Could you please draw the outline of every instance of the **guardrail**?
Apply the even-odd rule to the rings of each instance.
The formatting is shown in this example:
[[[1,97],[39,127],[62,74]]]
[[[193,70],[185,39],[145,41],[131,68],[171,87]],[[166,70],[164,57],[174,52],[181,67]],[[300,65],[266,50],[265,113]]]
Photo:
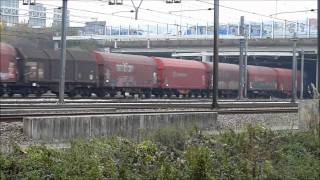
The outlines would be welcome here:
[[[91,39],[96,40],[119,41],[146,41],[151,40],[149,41],[156,40],[206,40],[213,39],[213,35],[84,35],[82,36],[67,36],[67,40],[87,40]],[[248,39],[281,39],[285,38],[289,39],[293,37],[291,36],[276,36],[272,37],[248,37]],[[219,38],[222,39],[239,39],[244,38],[244,36],[228,35],[220,35]],[[296,37],[298,38],[316,38],[317,36],[316,34],[312,35],[302,35]],[[58,36],[54,36],[53,39],[55,41],[60,41],[62,37]]]

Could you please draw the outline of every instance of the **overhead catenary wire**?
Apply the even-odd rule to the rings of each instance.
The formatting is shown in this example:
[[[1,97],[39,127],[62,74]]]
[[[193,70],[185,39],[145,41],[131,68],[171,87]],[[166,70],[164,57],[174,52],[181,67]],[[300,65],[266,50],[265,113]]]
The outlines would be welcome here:
[[[218,5],[221,7],[226,8],[237,11],[248,13],[261,16],[279,20],[283,21],[296,23],[296,21],[292,21],[285,19],[275,17],[271,17],[273,16],[258,13],[244,10],[226,6],[222,5]],[[134,19],[133,17],[117,15],[99,12],[86,10],[82,9],[72,8],[68,8],[71,10],[87,12],[91,13],[102,14],[104,15],[117,17],[121,18]],[[141,10],[147,10],[153,12],[165,14],[170,15],[174,15],[179,17],[182,15],[179,15],[172,13],[155,10],[142,8],[140,7]],[[143,21],[155,23],[162,24],[176,25],[177,24],[163,22],[159,21],[152,20],[146,19],[138,19]],[[202,0],[198,0],[196,1],[208,4],[213,5],[213,3],[207,2]],[[44,4],[44,5],[56,7],[58,7],[60,6],[48,4]],[[125,6],[129,7],[129,5],[122,4]],[[317,11],[317,9],[312,9],[315,11]],[[301,24],[305,24],[303,23],[298,23]],[[101,0],[100,2],[102,2]],[[190,16],[189,17],[190,19]]]
[[[275,17],[274,17],[271,15],[267,15],[263,14],[250,11],[245,10],[232,7],[219,4],[219,8],[220,7],[233,10],[246,13],[254,15],[259,15],[257,16],[265,17],[269,18],[283,21],[288,22],[296,23],[296,21],[294,21],[286,19]],[[197,0],[197,1],[208,4],[213,5],[213,3],[208,2],[201,0]],[[318,9],[313,9],[313,11],[318,11]]]

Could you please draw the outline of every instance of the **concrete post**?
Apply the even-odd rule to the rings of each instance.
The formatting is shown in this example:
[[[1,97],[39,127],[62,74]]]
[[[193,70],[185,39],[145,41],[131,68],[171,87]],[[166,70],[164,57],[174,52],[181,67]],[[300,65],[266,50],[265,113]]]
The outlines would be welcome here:
[[[118,48],[117,44],[117,40],[115,40],[114,43],[114,47],[115,49]]]
[[[148,39],[147,42],[147,48],[150,49],[150,39]]]
[[[240,48],[239,65],[239,82],[238,97],[239,99],[243,99],[244,78],[244,73],[243,69],[244,61],[243,53],[245,44],[244,45],[245,41],[242,37],[240,40]],[[240,28],[239,30],[240,36],[244,36],[244,16],[241,16],[240,19]]]
[[[249,29],[248,34],[249,32],[248,37],[250,40],[251,38],[251,24],[249,24]]]
[[[296,22],[296,29],[295,30],[297,34],[296,34],[298,38],[299,34],[299,24],[297,20]]]
[[[284,23],[283,36],[283,38],[286,38],[286,31],[287,25],[287,21],[285,19]]]
[[[213,57],[213,91],[212,100],[213,100],[212,104],[212,108],[218,108],[218,74],[219,56],[218,44],[219,36],[219,0],[214,0],[214,38]]]
[[[264,31],[263,26],[263,22],[262,20],[260,27],[260,38],[264,37],[263,36],[263,29]]]
[[[206,28],[206,35],[208,35],[208,23],[207,21]]]
[[[158,36],[159,32],[159,28],[157,23],[156,28],[156,33]]]
[[[296,34],[295,32],[294,34],[294,38],[292,39],[293,41],[293,54],[292,71],[292,95],[291,102],[294,103],[296,102],[297,91],[296,90],[296,83],[297,67],[296,50],[297,41]]]
[[[196,31],[196,35],[198,35],[198,24],[196,24],[196,29],[195,27]]]
[[[128,36],[130,36],[130,32],[131,28],[129,24],[128,29]]]
[[[303,99],[304,89],[303,90],[304,78],[304,51],[302,48],[301,55],[301,67],[300,71],[301,75],[300,73],[301,78],[300,87],[300,99]]]
[[[272,21],[272,36],[271,34],[272,38],[272,39],[276,38],[273,36],[275,36],[274,29],[274,21]]]
[[[166,30],[166,35],[168,35],[169,31],[169,25],[167,23]]]
[[[229,33],[229,24],[227,24],[227,32],[226,34],[228,37]]]
[[[245,45],[244,49],[245,47],[244,58],[244,68],[243,66],[244,72],[244,98],[247,98],[247,87],[248,85],[247,80],[248,82],[247,77],[247,67],[248,51],[248,37],[246,33],[245,34]]]
[[[311,34],[310,27],[310,20],[308,17],[307,22],[307,37],[310,38],[310,32]]]
[[[64,102],[65,84],[65,75],[66,57],[66,26],[67,8],[67,0],[63,0],[62,15],[62,20],[61,39],[61,57],[60,68],[60,72],[59,91],[59,104],[63,104]]]

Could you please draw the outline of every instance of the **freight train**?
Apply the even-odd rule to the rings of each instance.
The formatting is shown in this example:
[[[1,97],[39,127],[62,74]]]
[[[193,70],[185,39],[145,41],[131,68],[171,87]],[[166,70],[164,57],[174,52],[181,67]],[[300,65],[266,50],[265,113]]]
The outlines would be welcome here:
[[[107,95],[113,97],[118,93],[124,95],[129,93],[131,95],[137,94],[143,97],[149,98],[153,96],[160,97],[169,97],[173,96],[180,97],[209,97],[212,87],[212,78],[213,68],[212,63],[208,63],[191,60],[184,60],[178,59],[109,53],[94,51],[92,52],[80,50],[67,50],[66,60],[65,93],[71,98],[76,96],[89,97],[94,93],[99,97],[103,97]],[[7,94],[12,97],[15,94],[20,94],[24,97],[33,94],[40,96],[50,90],[53,93],[58,94],[59,70],[60,51],[50,50],[42,50],[23,48],[17,48],[5,43],[1,43],[0,49],[1,55],[1,61],[0,76],[1,80],[0,91],[0,96]],[[280,97],[289,97],[291,94],[291,70],[287,69],[256,66],[248,65],[247,72],[247,88],[249,97],[254,97],[258,96],[263,97],[275,96]],[[239,83],[239,66],[233,64],[219,63],[219,79],[218,84],[220,97],[236,97]],[[297,81],[298,85],[300,81],[300,77],[298,72]]]

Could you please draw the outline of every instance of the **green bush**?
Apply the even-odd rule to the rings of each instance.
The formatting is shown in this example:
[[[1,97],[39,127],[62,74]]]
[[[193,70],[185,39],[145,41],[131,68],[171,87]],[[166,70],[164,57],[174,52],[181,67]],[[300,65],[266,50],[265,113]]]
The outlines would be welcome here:
[[[229,130],[217,135],[208,135],[197,131],[189,132],[170,129],[159,130],[149,137],[140,142],[134,141],[119,137],[105,138],[98,138],[90,140],[79,140],[72,142],[70,148],[60,149],[52,149],[43,145],[31,146],[24,152],[18,148],[11,154],[0,154],[0,179],[152,179],[162,180],[189,179],[200,180],[213,179],[319,179],[320,165],[320,152],[319,131],[302,132],[298,131],[272,131],[259,126],[248,126],[244,131],[236,132]]]

